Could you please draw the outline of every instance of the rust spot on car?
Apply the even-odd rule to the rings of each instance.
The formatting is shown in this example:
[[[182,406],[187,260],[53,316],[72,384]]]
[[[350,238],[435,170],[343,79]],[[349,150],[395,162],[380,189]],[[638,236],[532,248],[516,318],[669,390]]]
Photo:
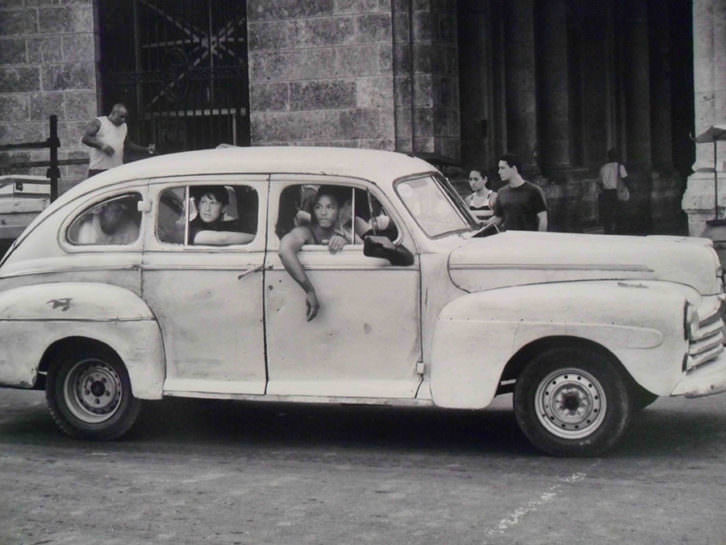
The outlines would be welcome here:
[[[64,312],[70,308],[71,298],[61,298],[59,299],[52,299],[46,302],[51,306],[51,309],[59,309]]]

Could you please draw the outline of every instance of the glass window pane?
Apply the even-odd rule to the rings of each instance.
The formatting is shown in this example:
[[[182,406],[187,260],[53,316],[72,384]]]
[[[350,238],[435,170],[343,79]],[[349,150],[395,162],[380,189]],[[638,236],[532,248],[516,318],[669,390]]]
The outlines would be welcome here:
[[[396,190],[402,201],[413,217],[427,235],[433,237],[456,231],[466,230],[470,228],[466,220],[459,214],[452,201],[447,198],[445,191],[432,177],[426,177],[403,181],[396,185]]]
[[[138,209],[138,204],[141,200],[141,195],[135,193],[115,197],[98,204],[84,211],[70,226],[67,233],[67,240],[73,245],[127,245],[136,241],[139,235],[141,215]]]
[[[218,246],[247,244],[255,238],[257,231],[258,210],[259,200],[256,190],[248,186],[212,185],[208,186],[190,186],[190,208],[188,234],[188,243],[195,245],[207,245]]]
[[[184,238],[186,217],[185,202],[185,188],[181,187],[165,189],[161,195],[158,210],[156,231],[158,239],[162,242],[176,244],[183,244]]]

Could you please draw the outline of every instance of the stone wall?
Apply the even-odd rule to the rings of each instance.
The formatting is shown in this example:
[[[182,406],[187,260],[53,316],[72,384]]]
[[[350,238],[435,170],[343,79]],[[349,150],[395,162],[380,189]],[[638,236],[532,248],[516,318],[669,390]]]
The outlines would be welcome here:
[[[429,2],[421,0],[267,0],[249,0],[248,8],[251,138],[253,145],[272,144],[334,145],[434,152],[453,158],[459,158],[458,58],[456,42],[456,2]]]
[[[49,134],[49,115],[56,114],[59,120],[60,158],[86,158],[87,153],[80,141],[84,125],[97,114],[93,4],[91,0],[66,0],[62,3],[55,0],[3,0],[0,4],[0,121],[0,144],[7,144],[45,140]],[[10,162],[44,161],[48,159],[48,149],[38,150],[22,150],[0,153],[0,171],[45,175],[46,167],[14,169],[8,167]],[[60,191],[83,179],[87,166],[62,166]]]
[[[248,0],[248,8],[251,137],[252,145],[274,144],[293,145],[331,145],[393,149],[395,140],[394,123],[392,43],[392,19],[390,2],[383,0]]]
[[[696,136],[715,124],[726,124],[726,0],[693,0],[694,50],[695,124]],[[689,177],[687,190],[683,196],[682,205],[688,217],[690,235],[712,237],[722,256],[722,261],[726,261],[726,236],[723,226],[712,230],[706,222],[715,218],[714,167],[718,178],[718,219],[726,218],[726,141],[720,141],[717,148],[717,162],[714,166],[714,151],[712,142],[696,144],[696,161],[693,167],[695,172]]]
[[[435,153],[456,160],[460,160],[461,148],[459,96],[459,74],[455,1],[393,0],[395,56],[395,77],[397,150]]]

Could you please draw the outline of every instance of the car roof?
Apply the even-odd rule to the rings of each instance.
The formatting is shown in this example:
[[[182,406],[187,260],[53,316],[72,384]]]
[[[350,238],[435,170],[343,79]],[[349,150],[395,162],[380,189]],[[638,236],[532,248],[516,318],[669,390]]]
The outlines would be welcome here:
[[[77,184],[65,192],[34,218],[16,243],[25,238],[36,226],[68,203],[86,194],[127,181],[176,176],[240,174],[315,174],[351,177],[366,179],[384,187],[402,176],[431,172],[435,172],[436,168],[424,160],[401,153],[388,151],[358,148],[294,146],[261,146],[243,147],[222,145],[214,149],[191,151],[157,156],[125,164],[103,172]]]
[[[225,146],[219,148],[162,155],[129,163],[106,171],[78,184],[62,195],[60,199],[71,200],[79,195],[127,180],[150,179],[161,177],[208,174],[319,174],[363,178],[382,185],[402,176],[437,170],[431,164],[421,159],[396,152],[355,148],[271,146],[244,147]]]

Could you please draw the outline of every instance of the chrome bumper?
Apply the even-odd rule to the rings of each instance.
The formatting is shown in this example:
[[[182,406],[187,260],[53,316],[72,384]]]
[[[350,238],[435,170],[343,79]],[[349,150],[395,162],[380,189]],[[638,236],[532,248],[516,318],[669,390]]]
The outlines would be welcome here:
[[[717,358],[710,361],[688,371],[676,385],[671,395],[674,396],[699,397],[721,393],[726,391],[726,351],[722,351]]]

